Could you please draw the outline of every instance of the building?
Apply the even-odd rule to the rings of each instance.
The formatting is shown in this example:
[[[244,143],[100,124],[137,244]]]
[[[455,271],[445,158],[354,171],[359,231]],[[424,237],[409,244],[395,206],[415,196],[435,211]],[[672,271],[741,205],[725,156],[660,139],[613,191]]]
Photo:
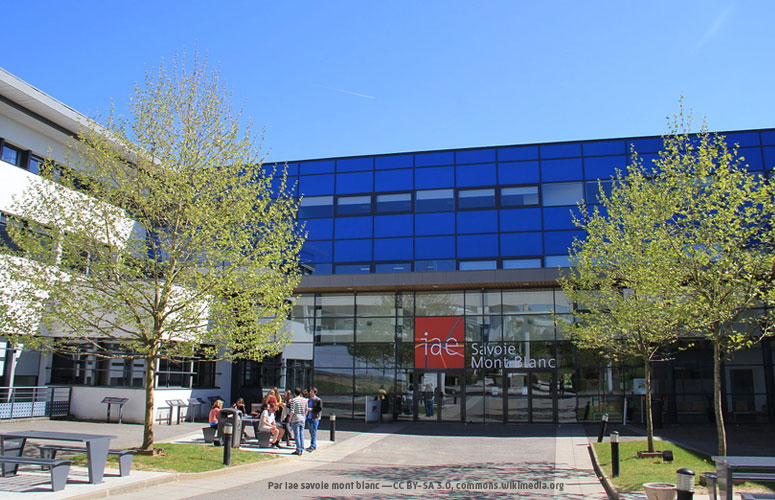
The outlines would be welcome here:
[[[604,412],[641,420],[642,367],[612,363],[576,350],[556,325],[551,312],[570,315],[572,307],[555,284],[559,267],[568,265],[567,248],[580,233],[573,225],[571,215],[580,199],[595,200],[599,182],[627,166],[631,144],[645,160],[653,158],[663,145],[659,136],[473,148],[296,161],[288,162],[288,174],[302,199],[300,215],[310,232],[302,257],[315,273],[303,277],[290,326],[295,340],[279,356],[259,362],[215,363],[197,361],[160,364],[156,402],[162,408],[167,400],[223,396],[227,401],[241,396],[254,403],[267,388],[316,385],[325,401],[325,413],[345,418],[363,418],[375,399],[386,418],[439,421],[552,423],[592,420]],[[12,195],[35,178],[44,155],[63,162],[64,145],[84,118],[77,112],[0,69],[0,213],[7,210]],[[104,396],[127,397],[125,420],[142,421],[144,365],[121,360],[99,361],[89,356],[63,357],[24,351],[5,345],[0,386],[57,386],[71,389],[70,412],[80,418],[104,418],[106,406],[99,404]],[[711,351],[700,346],[656,367],[655,391],[664,405],[658,417],[670,422],[708,422],[711,407],[712,375]],[[770,340],[739,354],[725,368],[725,399],[731,422],[775,422],[775,342]],[[769,174],[775,163],[775,129],[723,133],[739,147],[751,169]],[[0,220],[0,237],[5,237],[4,218]]]

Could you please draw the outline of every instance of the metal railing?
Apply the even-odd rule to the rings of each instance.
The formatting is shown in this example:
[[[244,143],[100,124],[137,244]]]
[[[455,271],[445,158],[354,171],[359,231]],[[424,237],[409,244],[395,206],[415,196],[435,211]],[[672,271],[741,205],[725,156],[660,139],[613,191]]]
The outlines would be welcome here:
[[[38,386],[36,387],[0,387],[0,420],[36,417],[66,417],[70,412],[71,387],[54,387]]]

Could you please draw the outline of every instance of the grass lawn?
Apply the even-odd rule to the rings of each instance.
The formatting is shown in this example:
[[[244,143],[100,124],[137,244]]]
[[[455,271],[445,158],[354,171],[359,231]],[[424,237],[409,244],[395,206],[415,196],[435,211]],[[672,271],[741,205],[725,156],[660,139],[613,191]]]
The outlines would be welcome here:
[[[164,450],[164,456],[157,456],[135,455],[132,468],[138,470],[173,472],[201,472],[225,468],[223,461],[224,448],[198,444],[183,444],[157,443],[155,447]],[[231,454],[231,466],[259,462],[274,459],[275,455],[232,449]],[[58,453],[57,458],[73,459],[75,465],[87,466],[86,455],[78,455],[72,458],[66,456]],[[109,456],[108,466],[118,468],[117,456]]]
[[[696,494],[707,494],[707,490],[699,484],[699,478],[703,472],[715,471],[715,465],[709,456],[682,448],[668,441],[654,440],[655,450],[672,450],[674,455],[674,461],[665,463],[659,458],[637,458],[636,452],[647,449],[646,441],[622,441],[619,446],[620,462],[620,475],[616,478],[612,478],[611,461],[611,442],[593,443],[599,462],[605,473],[615,485],[619,492],[624,493],[642,490],[642,483],[655,482],[676,483],[676,470],[683,468],[687,468],[695,472],[696,486]],[[756,483],[745,483],[740,486],[735,486],[735,491],[749,491],[770,492],[767,486]]]

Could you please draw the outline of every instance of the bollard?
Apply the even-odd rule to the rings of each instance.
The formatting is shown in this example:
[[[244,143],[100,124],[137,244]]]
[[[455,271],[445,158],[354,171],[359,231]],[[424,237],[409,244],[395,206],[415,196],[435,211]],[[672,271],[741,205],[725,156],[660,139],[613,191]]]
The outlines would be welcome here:
[[[677,471],[677,479],[676,484],[677,496],[677,500],[693,500],[694,490],[695,473],[691,470],[687,468],[683,468],[678,470]]]
[[[233,424],[229,423],[225,423],[223,427],[224,441],[224,449],[223,464],[229,467],[231,459],[231,442],[233,430]]]
[[[602,416],[601,421],[601,426],[597,441],[599,443],[603,441],[603,438],[606,430],[609,417],[608,413],[606,413]]]
[[[335,414],[331,414],[329,418],[330,422],[330,441],[334,442],[335,440],[336,415]]]
[[[619,455],[619,434],[616,430],[611,433],[611,447],[612,469],[612,477],[619,477],[619,468],[620,464]]]

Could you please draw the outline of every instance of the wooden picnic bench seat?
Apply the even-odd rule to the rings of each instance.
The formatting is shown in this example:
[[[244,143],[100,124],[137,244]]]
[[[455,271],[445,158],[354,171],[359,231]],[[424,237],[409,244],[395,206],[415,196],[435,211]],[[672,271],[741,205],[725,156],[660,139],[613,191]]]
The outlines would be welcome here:
[[[758,493],[754,493],[740,492],[741,500],[775,500],[775,494]]]
[[[12,464],[15,466],[9,471],[3,467],[3,476],[8,472],[15,476],[19,465],[37,465],[49,468],[51,476],[52,487],[53,491],[60,491],[65,487],[70,468],[72,461],[68,460],[59,460],[51,458],[29,457],[0,455],[0,463],[7,464]]]
[[[128,476],[130,472],[134,456],[136,452],[135,450],[125,450],[113,449],[108,451],[108,455],[114,455],[118,457],[119,467],[119,476],[122,477]],[[40,446],[41,456],[45,458],[52,459],[56,459],[56,453],[60,451],[78,453],[86,453],[86,447],[51,445]]]

